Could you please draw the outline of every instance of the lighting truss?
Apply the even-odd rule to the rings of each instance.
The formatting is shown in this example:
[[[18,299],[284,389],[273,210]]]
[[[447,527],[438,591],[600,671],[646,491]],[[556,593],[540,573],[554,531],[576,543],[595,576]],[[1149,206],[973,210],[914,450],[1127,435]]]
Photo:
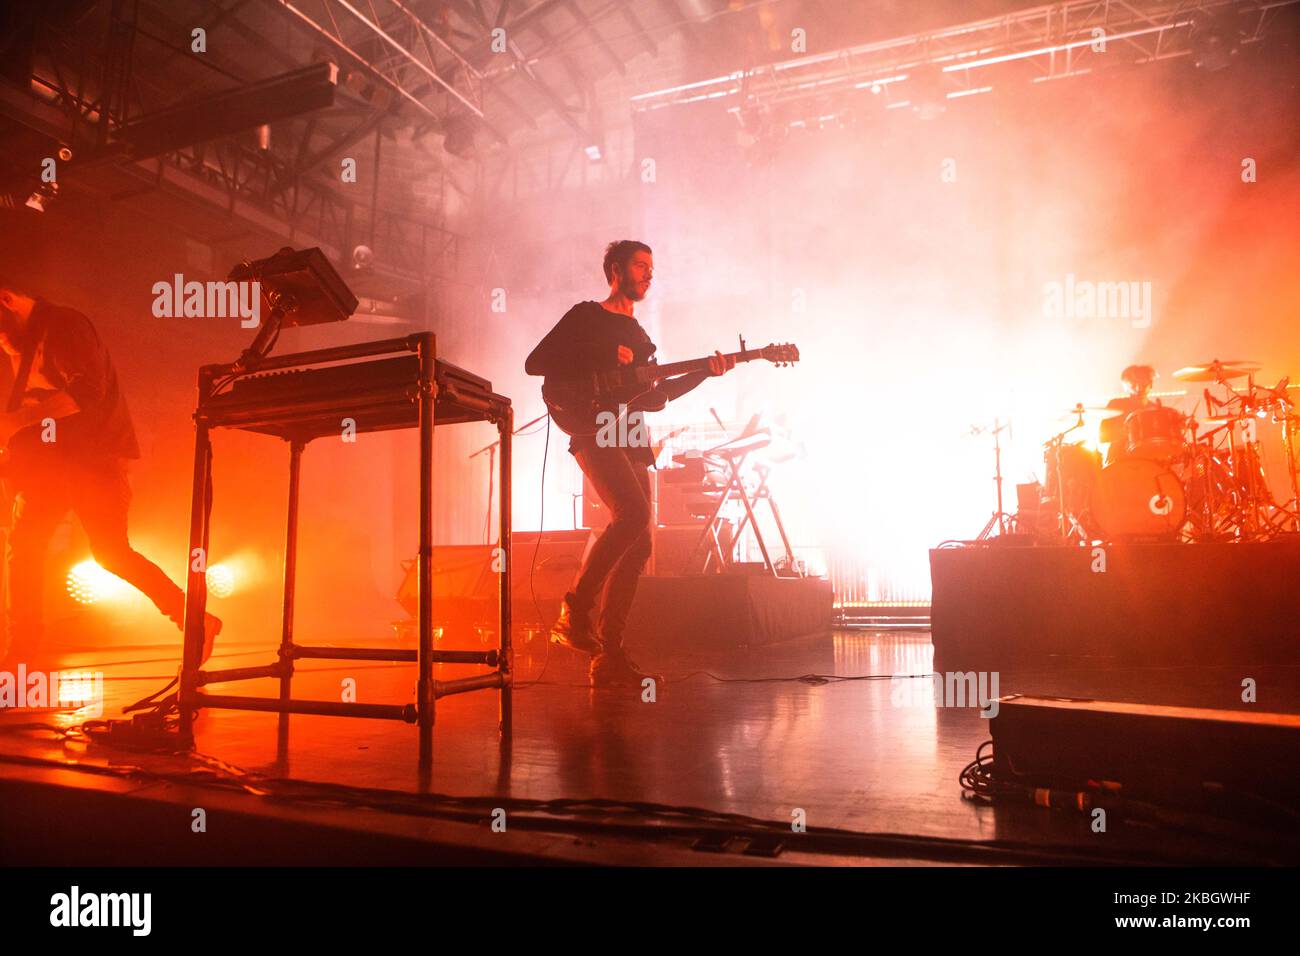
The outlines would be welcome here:
[[[317,0],[312,5],[319,13],[309,12],[306,3],[278,0],[280,6],[368,71],[418,110],[429,117],[438,118],[439,114],[430,106],[421,89],[440,91],[465,110],[482,119],[483,76],[481,72],[452,47],[402,0],[376,0],[385,11],[382,16],[375,0]],[[345,36],[341,23],[358,22],[364,26],[367,36],[390,55],[380,58],[365,56]],[[413,76],[419,85],[412,83]]]
[[[733,113],[744,107],[767,107],[860,91],[886,92],[918,70],[938,70],[949,89],[948,98],[988,91],[999,68],[1022,65],[1031,81],[1040,82],[1089,73],[1107,54],[1121,48],[1128,52],[1127,62],[1148,63],[1190,54],[1192,26],[1198,17],[1237,15],[1243,45],[1260,39],[1276,11],[1300,0],[1074,0],[1034,7],[1006,15],[795,58],[632,96],[633,109],[647,111],[708,100],[723,100]]]

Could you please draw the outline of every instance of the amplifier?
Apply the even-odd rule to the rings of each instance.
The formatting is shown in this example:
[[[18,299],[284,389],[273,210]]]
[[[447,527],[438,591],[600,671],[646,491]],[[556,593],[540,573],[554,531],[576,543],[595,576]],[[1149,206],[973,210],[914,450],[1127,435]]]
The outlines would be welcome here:
[[[537,532],[517,532],[512,535],[512,571],[511,606],[516,624],[550,624],[558,612],[560,602],[576,578],[591,532],[583,530],[543,532],[539,545]],[[498,605],[498,578],[493,566],[493,547],[486,545],[444,545],[433,548],[433,569],[434,623],[456,640],[475,636],[476,628],[493,626]],[[396,595],[397,601],[413,620],[418,615],[417,561],[403,561],[404,577]]]
[[[1158,803],[1203,807],[1208,802],[1225,802],[1244,809],[1278,803],[1300,808],[1300,777],[1293,771],[1300,766],[1300,714],[1228,710],[1013,695],[999,699],[996,716],[991,719],[995,777],[1003,782],[1016,781],[1032,787],[1087,789],[1090,781],[1119,783],[1118,795]]]

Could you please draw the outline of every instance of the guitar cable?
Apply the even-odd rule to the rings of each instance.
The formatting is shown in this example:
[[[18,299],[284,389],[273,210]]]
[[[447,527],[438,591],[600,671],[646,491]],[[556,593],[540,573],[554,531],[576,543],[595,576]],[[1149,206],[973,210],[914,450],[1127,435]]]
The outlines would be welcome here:
[[[543,624],[545,619],[541,611],[535,590],[535,573],[544,527],[545,477],[549,454],[549,442],[551,427],[551,416],[548,409],[546,420],[546,427],[542,468],[539,491],[539,519],[537,535],[530,567],[529,581],[530,593],[539,624]],[[550,648],[550,640],[548,634],[545,640],[545,650],[542,669],[535,678],[514,685],[521,688],[541,683],[543,677],[549,664]]]

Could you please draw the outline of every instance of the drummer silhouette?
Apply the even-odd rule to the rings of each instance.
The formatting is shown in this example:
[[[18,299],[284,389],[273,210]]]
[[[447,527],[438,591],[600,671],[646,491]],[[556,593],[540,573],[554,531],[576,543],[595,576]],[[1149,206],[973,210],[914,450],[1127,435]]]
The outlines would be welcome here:
[[[1143,434],[1152,428],[1142,421],[1142,416],[1134,416],[1133,413],[1162,406],[1159,400],[1150,399],[1150,393],[1157,377],[1154,367],[1147,365],[1130,365],[1120,374],[1125,396],[1111,399],[1107,404],[1107,408],[1119,410],[1124,413],[1102,421],[1099,433],[1100,442],[1108,445],[1105,462],[1109,464],[1126,457],[1156,457],[1141,454],[1143,447],[1151,443],[1151,439],[1163,439],[1163,433],[1152,435]],[[1156,415],[1156,430],[1178,430],[1172,414]]]

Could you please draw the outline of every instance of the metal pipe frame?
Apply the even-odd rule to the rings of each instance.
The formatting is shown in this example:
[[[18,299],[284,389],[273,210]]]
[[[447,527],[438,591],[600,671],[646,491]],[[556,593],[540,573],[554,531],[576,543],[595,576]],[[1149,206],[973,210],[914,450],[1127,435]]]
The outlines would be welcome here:
[[[892,93],[891,85],[920,68],[939,69],[955,90],[949,96],[983,90],[986,77],[972,78],[980,69],[1011,63],[1024,63],[1036,72],[1035,80],[1050,80],[1089,72],[1079,61],[1106,54],[1091,51],[1098,39],[1130,47],[1144,64],[1188,54],[1191,22],[1198,15],[1233,11],[1256,18],[1240,42],[1255,42],[1263,35],[1270,12],[1300,0],[1070,0],[1028,8],[1001,16],[795,58],[635,95],[630,100],[635,111],[652,110],[710,99],[734,98],[733,113],[745,107],[824,98],[829,94],[852,93],[869,87]]]
[[[347,257],[369,218],[370,204],[349,198],[306,168],[299,169],[272,152],[265,152],[234,138],[183,148],[143,162],[130,162],[112,144],[97,157],[76,130],[99,122],[103,114],[56,80],[33,77],[30,95],[0,87],[0,112],[30,128],[70,142],[79,155],[72,175],[107,164],[120,179],[113,196],[120,198],[158,190],[181,193],[265,233],[299,245],[318,245],[337,262]],[[449,281],[457,275],[447,262],[456,258],[467,238],[436,222],[427,222],[382,208],[375,219],[380,254],[398,277]],[[342,147],[325,151],[333,156]]]
[[[330,647],[314,647],[295,645],[292,651],[294,659],[354,660],[398,662],[418,662],[418,652],[414,650],[377,650]],[[432,660],[436,663],[479,664],[495,667],[499,660],[499,653],[496,649],[488,651],[433,651]]]
[[[307,700],[291,700],[286,703],[276,699],[227,695],[215,695],[199,692],[196,696],[194,707],[245,710],[286,714],[300,714],[378,719],[394,719],[416,724],[418,717],[416,705],[386,705]]]
[[[192,748],[194,715],[203,707],[261,711],[281,714],[281,737],[287,737],[287,715],[300,714],[400,720],[418,725],[420,766],[430,767],[437,698],[491,688],[500,692],[499,731],[507,740],[513,729],[510,584],[511,458],[513,411],[508,403],[497,403],[483,412],[497,427],[501,444],[499,460],[499,645],[490,651],[435,650],[433,643],[433,515],[434,437],[438,400],[436,336],[427,332],[401,338],[277,357],[259,367],[264,369],[407,351],[419,355],[417,390],[419,445],[418,645],[416,650],[310,646],[293,643],[301,462],[306,440],[291,439],[280,645],[276,664],[204,672],[200,664],[207,593],[206,572],[212,498],[212,459],[211,428],[222,426],[211,422],[203,412],[217,381],[231,369],[230,363],[200,368],[190,529],[183,662],[178,686],[181,743]],[[414,662],[418,668],[416,704],[388,705],[293,699],[291,683],[296,659],[364,660]],[[200,690],[204,685],[268,677],[279,678],[278,698],[210,694]],[[434,663],[483,665],[494,669],[490,673],[446,681],[434,680]]]

